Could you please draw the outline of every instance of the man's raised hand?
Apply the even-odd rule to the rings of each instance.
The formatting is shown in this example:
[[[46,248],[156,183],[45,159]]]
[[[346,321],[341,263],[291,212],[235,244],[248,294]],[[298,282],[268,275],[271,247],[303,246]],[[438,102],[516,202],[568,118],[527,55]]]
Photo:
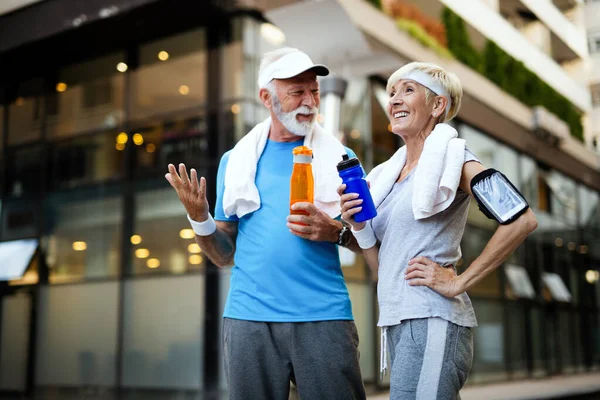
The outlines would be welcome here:
[[[185,166],[182,162],[179,166],[179,175],[173,163],[168,165],[169,173],[165,174],[165,177],[176,191],[180,199],[191,219],[198,222],[203,222],[208,218],[209,206],[206,196],[206,179],[202,176],[198,182],[197,173],[195,169],[191,169],[189,177]]]

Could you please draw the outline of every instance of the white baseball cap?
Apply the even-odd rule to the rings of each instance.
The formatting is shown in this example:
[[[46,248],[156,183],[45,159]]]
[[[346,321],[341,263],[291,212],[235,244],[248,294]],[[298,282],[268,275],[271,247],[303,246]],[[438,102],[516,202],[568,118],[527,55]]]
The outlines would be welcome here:
[[[308,70],[313,70],[319,76],[326,76],[329,74],[329,70],[325,65],[319,64],[314,64],[308,55],[300,51],[294,51],[294,52],[287,54],[271,64],[269,66],[259,73],[258,82],[259,88],[264,88],[272,79],[286,79],[294,77]]]

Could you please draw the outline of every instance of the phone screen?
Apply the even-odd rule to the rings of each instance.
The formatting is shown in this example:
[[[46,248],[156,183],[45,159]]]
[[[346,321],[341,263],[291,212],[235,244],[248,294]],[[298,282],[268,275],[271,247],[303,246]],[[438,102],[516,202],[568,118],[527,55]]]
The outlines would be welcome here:
[[[490,212],[493,214],[500,223],[505,223],[528,207],[527,202],[500,173],[496,172],[491,175],[482,179],[473,186],[472,189]]]

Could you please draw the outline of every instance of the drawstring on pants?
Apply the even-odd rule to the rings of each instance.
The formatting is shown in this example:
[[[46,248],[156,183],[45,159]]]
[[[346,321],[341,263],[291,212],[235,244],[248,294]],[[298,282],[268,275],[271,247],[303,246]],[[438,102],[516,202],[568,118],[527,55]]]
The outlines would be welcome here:
[[[381,329],[381,344],[380,349],[381,347],[380,358],[380,379],[383,379],[387,372],[387,326],[383,326]]]

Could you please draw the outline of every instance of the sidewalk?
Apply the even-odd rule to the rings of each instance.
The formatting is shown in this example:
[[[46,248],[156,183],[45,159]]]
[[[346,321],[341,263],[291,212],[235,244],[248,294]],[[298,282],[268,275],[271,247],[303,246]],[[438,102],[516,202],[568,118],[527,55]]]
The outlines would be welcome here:
[[[467,387],[462,390],[460,394],[462,400],[530,400],[560,398],[567,398],[578,395],[589,393],[600,392],[600,373],[596,372],[569,376],[562,376],[533,380],[523,380],[512,382],[506,382],[482,385],[476,385]],[[380,393],[368,397],[369,400],[385,400],[389,399],[389,393]]]

